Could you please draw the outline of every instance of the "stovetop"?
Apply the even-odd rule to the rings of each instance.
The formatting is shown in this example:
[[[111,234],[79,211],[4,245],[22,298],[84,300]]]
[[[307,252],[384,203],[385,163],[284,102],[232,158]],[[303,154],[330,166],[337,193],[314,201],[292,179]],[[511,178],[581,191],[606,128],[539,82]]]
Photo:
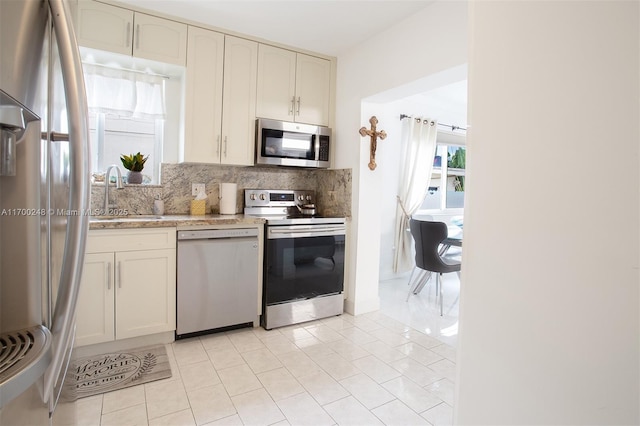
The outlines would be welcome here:
[[[317,212],[317,207],[315,204],[315,191],[311,190],[280,190],[258,189],[245,189],[245,202],[244,215],[260,217],[266,219],[268,225],[308,225],[334,223],[345,224],[345,217],[325,217],[321,215],[304,215],[299,212],[298,207],[313,205]]]

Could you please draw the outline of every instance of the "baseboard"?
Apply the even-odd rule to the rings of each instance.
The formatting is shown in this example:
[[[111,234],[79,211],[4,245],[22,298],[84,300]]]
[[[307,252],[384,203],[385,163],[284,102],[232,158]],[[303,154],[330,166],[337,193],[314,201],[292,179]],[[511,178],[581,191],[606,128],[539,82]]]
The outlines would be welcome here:
[[[376,311],[380,309],[380,298],[376,294],[376,297],[363,300],[358,300],[357,306],[353,301],[349,299],[345,299],[344,304],[344,311],[354,316]]]

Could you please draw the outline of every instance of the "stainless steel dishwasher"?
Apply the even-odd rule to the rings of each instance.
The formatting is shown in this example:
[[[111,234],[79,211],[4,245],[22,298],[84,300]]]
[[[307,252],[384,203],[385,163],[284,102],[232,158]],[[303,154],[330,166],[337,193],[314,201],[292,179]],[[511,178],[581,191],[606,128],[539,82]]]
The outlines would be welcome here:
[[[178,231],[177,252],[177,322],[176,339],[187,337],[226,327],[258,324],[258,229],[254,228],[218,229]]]

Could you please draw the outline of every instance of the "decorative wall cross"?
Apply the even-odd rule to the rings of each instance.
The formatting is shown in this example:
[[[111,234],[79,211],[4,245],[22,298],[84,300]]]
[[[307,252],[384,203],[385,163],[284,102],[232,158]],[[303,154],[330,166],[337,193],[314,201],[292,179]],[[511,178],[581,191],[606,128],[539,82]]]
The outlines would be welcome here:
[[[371,129],[370,130],[363,126],[359,131],[361,137],[370,136],[370,161],[368,164],[369,169],[373,171],[377,167],[375,160],[375,154],[377,147],[377,140],[378,136],[382,141],[386,138],[387,134],[384,130],[377,132],[376,127],[378,121],[376,117],[372,116],[369,121],[371,125]]]

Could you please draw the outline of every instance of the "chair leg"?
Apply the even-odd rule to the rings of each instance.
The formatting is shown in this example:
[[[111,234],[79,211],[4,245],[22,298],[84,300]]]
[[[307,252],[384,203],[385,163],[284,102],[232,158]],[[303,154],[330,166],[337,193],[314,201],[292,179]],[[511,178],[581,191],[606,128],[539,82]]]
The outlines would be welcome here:
[[[417,266],[413,266],[415,267],[413,268],[408,282],[408,284],[411,288],[411,285],[414,275],[415,274],[417,269],[418,269]]]
[[[418,273],[414,279],[413,276],[413,272],[410,279],[409,284],[409,290],[406,299],[407,302],[412,293],[416,295],[419,291],[418,288],[422,288],[426,271],[420,269]]]
[[[423,271],[423,278],[420,282],[415,288],[413,292],[413,294],[419,294],[425,286],[431,277],[432,273],[433,272],[427,271]]]
[[[442,277],[442,273],[439,273],[437,277],[438,277],[439,284],[439,288],[440,308],[440,316],[443,316],[443,293],[442,286],[443,288]]]
[[[414,274],[415,274],[417,269],[419,269],[415,265],[412,271],[408,282],[409,290],[408,295],[407,293],[406,301],[408,301],[411,294],[414,286],[412,283],[414,278]]]

